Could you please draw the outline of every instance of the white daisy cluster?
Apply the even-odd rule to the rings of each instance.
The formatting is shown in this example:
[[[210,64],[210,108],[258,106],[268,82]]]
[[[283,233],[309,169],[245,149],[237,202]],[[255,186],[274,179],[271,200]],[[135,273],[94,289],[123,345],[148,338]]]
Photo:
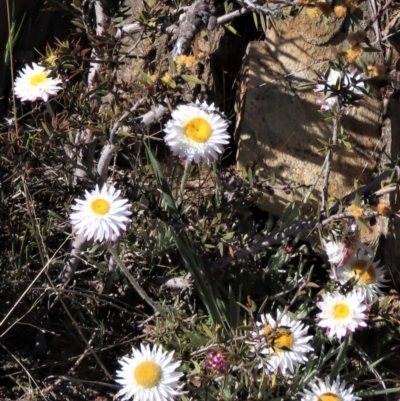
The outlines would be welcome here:
[[[359,241],[359,228],[352,224],[345,232],[341,239],[323,241],[329,260],[333,264],[330,274],[330,278],[336,281],[342,286],[344,291],[336,291],[322,295],[322,301],[316,303],[321,311],[317,316],[319,319],[318,326],[326,328],[328,337],[336,337],[340,340],[350,332],[354,332],[358,328],[366,326],[367,314],[367,305],[373,302],[375,297],[383,294],[381,288],[386,286],[388,280],[384,278],[385,271],[383,267],[378,267],[379,262],[373,262],[374,256],[374,251]]]
[[[296,367],[306,363],[308,361],[307,354],[314,350],[309,344],[312,337],[307,335],[309,327],[284,315],[278,322],[272,318],[271,314],[261,315],[261,322],[256,322],[256,328],[252,333],[253,340],[251,343],[253,351],[265,357],[260,363],[259,368],[264,367],[272,373],[280,373],[284,376],[287,370],[293,374]]]
[[[354,67],[347,72],[331,67],[329,68],[326,79],[322,81],[322,83],[317,84],[314,91],[318,93],[317,101],[321,104],[321,110],[327,111],[337,107],[339,111],[351,105],[357,105],[357,103],[366,90],[366,86],[363,79],[363,75],[357,71]]]
[[[301,395],[302,397],[301,401],[354,401],[362,399],[353,395],[353,386],[346,388],[346,383],[340,381],[340,377],[337,377],[335,381],[330,381],[329,377],[325,377],[325,379],[316,378],[309,383],[310,389],[306,389]]]
[[[101,190],[96,184],[96,188],[92,192],[85,191],[85,200],[75,199],[76,204],[71,206],[72,212],[70,216],[71,225],[77,235],[82,235],[88,240],[101,241],[116,240],[122,231],[126,231],[126,225],[131,219],[127,216],[131,216],[130,207],[127,200],[120,197],[121,192],[112,187],[103,186]]]
[[[61,90],[61,80],[57,78],[52,78],[49,76],[50,72],[46,68],[35,63],[32,63],[32,66],[27,65],[20,73],[20,74],[16,79],[14,85],[14,90],[15,96],[21,99],[21,101],[34,101],[41,98],[43,101],[47,102],[50,96],[55,95]]]
[[[165,352],[161,346],[143,346],[141,343],[140,350],[133,348],[131,357],[123,357],[119,362],[121,365],[121,369],[117,371],[117,377],[116,381],[124,387],[116,394],[116,398],[122,396],[121,401],[127,400],[140,401],[166,401],[171,400],[181,394],[176,389],[179,379],[183,375],[175,370],[180,366],[180,362],[173,362],[173,358],[174,352]]]
[[[164,129],[167,134],[164,139],[166,143],[171,149],[173,153],[183,159],[197,163],[202,159],[208,164],[217,159],[219,154],[223,152],[224,146],[229,143],[229,136],[227,132],[228,124],[223,114],[218,111],[213,104],[209,105],[205,102],[201,103],[197,100],[195,104],[189,105],[179,105],[175,111],[171,115],[172,119],[168,121]]]

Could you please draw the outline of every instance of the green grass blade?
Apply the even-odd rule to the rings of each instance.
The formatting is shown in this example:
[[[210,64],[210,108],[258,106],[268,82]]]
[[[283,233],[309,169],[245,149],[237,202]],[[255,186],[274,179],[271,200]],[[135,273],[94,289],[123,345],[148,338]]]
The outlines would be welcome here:
[[[348,347],[350,340],[351,336],[350,334],[340,346],[340,350],[335,362],[331,370],[330,374],[330,378],[331,382],[336,379],[337,376],[339,372],[343,367],[345,365],[345,361],[347,353]]]
[[[174,228],[172,231],[173,238],[180,253],[186,268],[191,274],[195,283],[195,287],[208,311],[214,324],[220,324],[228,333],[227,320],[224,316],[224,304],[215,286],[211,272],[199,256],[195,245],[189,239],[184,231]],[[173,219],[179,222],[181,221],[180,215],[177,209],[169,186],[157,161],[149,147],[145,144],[147,154],[154,170],[159,184],[161,188],[167,207]]]

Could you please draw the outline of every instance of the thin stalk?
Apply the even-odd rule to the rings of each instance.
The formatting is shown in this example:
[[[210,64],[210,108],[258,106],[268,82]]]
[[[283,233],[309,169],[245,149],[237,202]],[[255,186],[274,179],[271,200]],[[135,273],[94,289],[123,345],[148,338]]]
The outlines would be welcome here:
[[[151,299],[134,278],[128,270],[118,255],[111,243],[107,241],[106,245],[109,251],[117,264],[123,272],[129,281],[141,297],[148,305],[152,307],[155,312],[157,312],[167,320],[172,322],[162,309],[157,306]]]
[[[322,206],[322,210],[324,210],[327,217],[328,215],[328,203],[327,205],[328,197],[329,183],[329,179],[334,152],[334,149],[338,142],[338,134],[339,118],[336,116],[333,121],[332,134],[332,142],[325,159],[325,169],[323,183],[321,199]]]
[[[47,110],[49,113],[52,119],[56,116],[55,115],[48,101],[46,101],[45,103],[44,101]]]
[[[180,192],[177,202],[178,206],[183,200],[184,189],[190,175],[190,171],[191,161],[187,160],[186,160],[184,169],[184,173],[182,177],[180,188]]]
[[[11,19],[11,14],[9,0],[6,0],[7,20],[8,26],[9,42],[10,64],[11,81],[12,93],[13,114],[14,118],[15,130],[16,135],[18,131],[17,113],[16,102],[16,101],[14,89],[14,74],[13,67],[14,69],[13,62],[14,58],[13,53],[13,41],[10,35],[11,35],[12,28]]]
[[[215,200],[217,208],[219,206],[221,201],[222,183],[217,166],[217,161],[214,161],[212,164],[213,170],[215,177],[216,186],[215,189]]]

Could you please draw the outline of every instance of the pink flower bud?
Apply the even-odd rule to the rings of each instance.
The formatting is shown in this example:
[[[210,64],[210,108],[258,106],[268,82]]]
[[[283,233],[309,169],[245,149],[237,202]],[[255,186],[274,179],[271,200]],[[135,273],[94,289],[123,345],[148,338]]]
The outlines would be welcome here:
[[[293,254],[295,250],[294,246],[287,245],[286,247],[285,245],[284,251],[285,253],[291,255],[289,254]]]
[[[223,353],[224,352],[210,351],[207,355],[205,359],[205,367],[207,370],[220,372],[224,371],[227,366],[227,360]]]

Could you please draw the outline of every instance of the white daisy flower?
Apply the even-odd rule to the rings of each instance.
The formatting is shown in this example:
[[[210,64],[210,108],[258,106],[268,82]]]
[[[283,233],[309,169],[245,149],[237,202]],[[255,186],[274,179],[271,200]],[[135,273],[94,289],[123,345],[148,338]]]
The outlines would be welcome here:
[[[317,378],[310,382],[309,386],[311,390],[306,389],[301,395],[302,397],[301,401],[354,401],[362,399],[353,395],[353,386],[348,387],[347,389],[345,388],[346,384],[345,382],[340,382],[340,377],[338,376],[335,381],[331,383],[328,375],[324,380]]]
[[[15,81],[14,90],[15,95],[23,101],[33,101],[40,98],[47,102],[50,95],[56,95],[61,88],[59,85],[63,82],[59,79],[49,77],[49,72],[46,68],[35,63],[32,63],[32,67],[27,64]]]
[[[108,188],[104,185],[100,191],[96,184],[96,188],[91,192],[85,191],[85,200],[75,199],[76,204],[71,206],[72,212],[70,218],[71,224],[77,235],[82,235],[88,240],[100,241],[107,240],[116,240],[122,231],[126,230],[126,223],[132,220],[127,216],[131,215],[130,206],[127,199],[120,198],[121,191],[117,190],[113,187]]]
[[[254,348],[260,349],[259,353],[268,356],[265,362],[260,364],[260,367],[266,366],[270,372],[275,373],[279,371],[284,375],[288,369],[293,374],[296,366],[306,363],[308,360],[306,353],[313,351],[313,348],[308,344],[313,336],[305,336],[308,332],[308,327],[300,322],[293,320],[285,314],[277,324],[270,314],[261,315],[261,322],[256,322],[257,329],[252,334],[253,338],[259,340],[255,344]]]
[[[117,393],[116,397],[123,396],[122,401],[131,399],[134,401],[164,401],[171,400],[176,396],[181,394],[175,389],[182,374],[174,371],[180,366],[180,362],[172,362],[174,352],[164,352],[161,346],[154,346],[151,350],[149,345],[145,346],[141,345],[141,350],[132,349],[132,356],[123,358],[119,362],[122,366],[121,370],[117,371],[117,382],[124,387]]]
[[[223,145],[228,144],[230,138],[227,132],[228,124],[224,117],[214,106],[214,104],[208,105],[204,101],[201,105],[197,100],[195,105],[179,105],[175,111],[171,115],[172,119],[167,122],[164,130],[167,134],[164,139],[166,143],[171,149],[173,154],[190,161],[194,160],[198,164],[201,158],[208,164],[216,159],[219,153],[222,153],[224,149]]]
[[[364,249],[360,249],[357,255],[351,258],[343,268],[336,271],[338,281],[343,284],[354,278],[354,291],[360,294],[361,298],[366,300],[366,302],[373,302],[375,295],[384,295],[380,288],[381,287],[387,287],[385,283],[391,281],[384,278],[385,271],[384,267],[378,267],[379,261],[374,263],[370,253]]]
[[[324,293],[322,296],[322,301],[317,303],[318,308],[322,311],[316,316],[320,319],[317,325],[324,328],[327,328],[327,336],[330,338],[336,336],[339,340],[343,337],[347,335],[349,331],[353,332],[359,327],[365,327],[367,315],[365,314],[366,306],[358,293],[352,291],[346,295],[336,292],[332,293]]]

